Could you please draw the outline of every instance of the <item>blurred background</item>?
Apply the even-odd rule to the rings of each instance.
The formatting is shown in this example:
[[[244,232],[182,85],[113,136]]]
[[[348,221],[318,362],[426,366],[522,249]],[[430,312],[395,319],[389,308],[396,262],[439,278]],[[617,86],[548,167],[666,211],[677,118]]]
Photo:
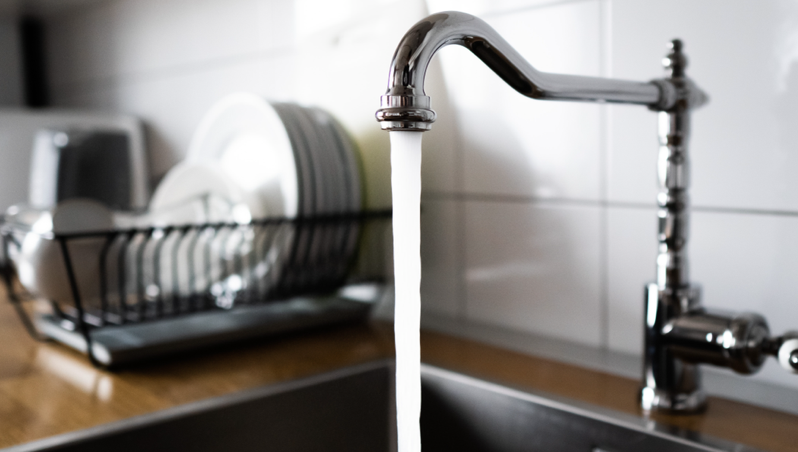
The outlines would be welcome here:
[[[711,103],[694,114],[692,140],[692,279],[702,284],[707,306],[762,313],[776,334],[798,326],[798,173],[798,4],[788,0],[411,0],[0,0],[0,210],[28,198],[30,146],[8,143],[32,139],[15,118],[40,115],[138,118],[143,125],[148,175],[152,187],[184,156],[199,120],[221,96],[246,90],[270,99],[319,106],[333,113],[357,140],[363,162],[367,208],[390,206],[388,134],[381,132],[373,116],[386,85],[388,64],[399,38],[415,22],[431,12],[456,9],[481,16],[539,70],[639,80],[660,78],[667,41],[682,38],[689,58],[688,74],[711,95]],[[639,107],[533,102],[517,94],[463,48],[445,48],[434,61],[426,85],[440,119],[424,137],[422,210],[422,319],[427,328],[478,335],[523,350],[526,338],[545,338],[559,344],[581,344],[635,362],[642,350],[643,285],[655,277],[657,115]],[[775,386],[798,388],[798,380],[780,370],[772,359],[755,379]]]

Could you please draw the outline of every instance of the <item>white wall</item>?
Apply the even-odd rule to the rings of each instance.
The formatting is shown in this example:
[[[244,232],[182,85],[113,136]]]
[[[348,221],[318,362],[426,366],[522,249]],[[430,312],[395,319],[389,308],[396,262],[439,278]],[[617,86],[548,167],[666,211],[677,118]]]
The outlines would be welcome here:
[[[400,35],[428,10],[459,9],[482,16],[540,70],[644,80],[662,76],[660,64],[668,39],[683,38],[691,62],[687,72],[711,94],[711,104],[695,113],[691,145],[693,166],[692,277],[704,285],[705,303],[717,307],[764,313],[776,334],[798,325],[798,220],[798,143],[792,130],[798,128],[798,5],[787,0],[736,1],[706,0],[432,0],[428,2],[345,0],[118,0],[48,17],[54,95],[58,105],[110,109],[139,115],[150,124],[155,173],[162,173],[179,160],[202,113],[217,99],[230,91],[251,90],[273,99],[319,104],[339,115],[363,146],[372,207],[388,203],[387,134],[381,133],[372,116],[385,86],[388,62]],[[639,107],[534,102],[517,95],[464,49],[446,48],[433,66],[427,88],[441,120],[424,138],[423,303],[425,312],[632,353],[641,351],[643,286],[655,276],[656,114]],[[756,378],[798,389],[798,379],[785,374],[771,361]]]

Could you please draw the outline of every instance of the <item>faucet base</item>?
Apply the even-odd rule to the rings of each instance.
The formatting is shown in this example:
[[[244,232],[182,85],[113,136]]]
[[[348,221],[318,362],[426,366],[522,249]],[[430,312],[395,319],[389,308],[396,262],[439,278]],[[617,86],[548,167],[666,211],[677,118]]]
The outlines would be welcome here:
[[[684,414],[697,413],[702,411],[706,408],[707,398],[705,391],[699,388],[691,392],[676,392],[659,388],[645,386],[641,389],[640,396],[640,405],[644,412],[650,412],[675,413]]]
[[[767,354],[773,354],[778,347],[770,337],[768,325],[762,316],[752,313],[733,313],[708,309],[701,306],[701,292],[699,286],[687,286],[677,289],[661,289],[654,283],[646,287],[644,366],[640,402],[643,410],[676,413],[689,413],[701,411],[706,403],[706,395],[702,389],[700,364],[708,364],[731,369],[741,374],[751,374],[757,372],[764,363]]]
[[[700,368],[694,361],[682,359],[678,354],[679,350],[678,344],[670,343],[668,334],[672,329],[672,321],[700,306],[701,290],[696,286],[688,286],[677,289],[661,289],[655,282],[647,286],[645,292],[645,327],[644,362],[642,388],[640,394],[640,407],[647,412],[652,411],[672,413],[690,413],[702,410],[706,402],[706,395],[702,389]]]

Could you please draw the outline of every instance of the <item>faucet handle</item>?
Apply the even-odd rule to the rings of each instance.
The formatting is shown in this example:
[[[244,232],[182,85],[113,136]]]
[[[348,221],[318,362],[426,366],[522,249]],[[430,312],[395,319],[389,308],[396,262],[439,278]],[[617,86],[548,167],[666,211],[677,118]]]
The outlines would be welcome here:
[[[786,370],[792,373],[798,373],[798,331],[791,331],[778,338],[779,344],[777,355],[776,355],[780,365]]]
[[[669,75],[665,78],[650,81],[660,89],[660,99],[658,103],[651,104],[649,108],[655,111],[670,111],[678,105],[692,109],[698,108],[710,101],[708,95],[686,76],[686,68],[688,64],[688,58],[683,51],[684,45],[680,39],[674,39],[669,42],[669,51],[662,60],[663,67]]]
[[[683,42],[679,39],[673,39],[669,44],[670,51],[663,60],[662,62],[665,69],[671,72],[671,78],[681,78],[685,76],[685,69],[687,66],[687,58],[683,51]]]

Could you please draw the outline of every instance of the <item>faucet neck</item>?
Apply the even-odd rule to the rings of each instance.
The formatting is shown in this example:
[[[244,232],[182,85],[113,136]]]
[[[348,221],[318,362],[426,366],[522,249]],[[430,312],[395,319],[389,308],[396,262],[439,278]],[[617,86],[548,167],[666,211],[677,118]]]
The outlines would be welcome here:
[[[428,17],[415,24],[403,37],[392,58],[387,91],[381,98],[381,107],[375,115],[384,130],[429,130],[436,117],[423,87],[427,68],[432,58],[439,49],[451,44],[463,45],[482,61],[510,86],[524,96],[544,100],[608,102],[645,105],[660,111],[672,109],[680,100],[689,99],[689,108],[696,108],[705,102],[706,96],[691,82],[678,87],[669,79],[643,82],[540,72],[533,67],[492,28],[479,18],[460,12],[442,12]]]

